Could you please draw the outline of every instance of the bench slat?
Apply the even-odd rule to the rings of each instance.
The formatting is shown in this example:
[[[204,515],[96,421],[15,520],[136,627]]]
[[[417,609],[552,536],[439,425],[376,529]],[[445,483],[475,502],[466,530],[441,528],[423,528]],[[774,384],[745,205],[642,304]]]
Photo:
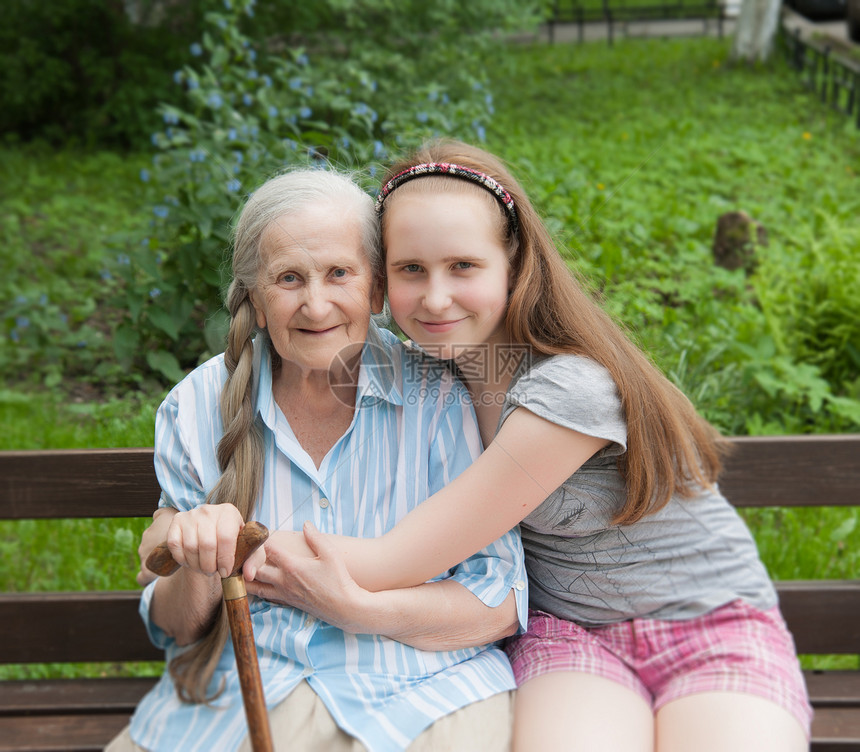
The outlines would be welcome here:
[[[725,470],[720,479],[720,489],[735,506],[854,506],[860,504],[860,434],[840,435],[785,436],[773,437],[736,437],[731,440],[735,449],[725,464]]]
[[[130,715],[142,697],[158,680],[150,677],[128,678],[66,679],[17,680],[0,682],[0,717],[12,716],[59,715],[86,713],[124,713]]]
[[[151,645],[138,613],[140,591],[113,591],[107,592],[33,593],[0,594],[0,620],[4,633],[15,638],[0,640],[0,663],[126,661],[163,660],[163,653]]]
[[[151,448],[96,450],[53,450],[0,452],[0,519],[149,516],[154,509],[160,492],[153,469]],[[854,506],[860,502],[860,434],[766,437],[736,437],[731,440],[737,449],[728,460],[719,485],[735,506]]]
[[[817,708],[815,714],[812,725],[812,752],[857,752],[860,738],[860,713],[857,706],[850,708]]]
[[[0,452],[0,519],[100,517],[133,517],[150,516],[156,507],[160,492],[153,466],[153,449],[63,450]]]
[[[849,707],[860,708],[860,671],[848,670],[821,671],[815,670],[810,670],[804,672],[807,689],[813,704],[816,708],[829,707]]]
[[[101,752],[107,743],[128,724],[130,716],[126,713],[125,714],[60,715],[37,717],[0,717],[0,750],[5,752]]]
[[[798,653],[823,654],[860,654],[860,581],[814,580],[810,581],[785,581],[776,583],[783,615],[794,637]]]
[[[162,660],[163,654],[150,645],[138,614],[139,591],[121,592],[0,594],[0,620],[7,633],[22,636],[14,641],[0,641],[0,663]],[[853,654],[860,652],[860,581],[799,581],[776,583],[782,610],[800,653]]]

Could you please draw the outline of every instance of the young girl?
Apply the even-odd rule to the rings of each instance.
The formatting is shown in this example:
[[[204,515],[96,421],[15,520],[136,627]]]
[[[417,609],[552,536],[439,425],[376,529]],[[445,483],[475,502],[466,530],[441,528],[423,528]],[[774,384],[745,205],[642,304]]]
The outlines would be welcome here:
[[[779,613],[776,596],[747,528],[715,486],[724,445],[717,433],[588,296],[569,271],[524,192],[498,159],[458,142],[434,142],[390,170],[376,204],[382,222],[388,301],[395,321],[416,346],[453,363],[472,394],[486,450],[470,468],[378,540],[332,539],[307,529],[309,545],[325,557],[344,555],[351,575],[369,590],[420,584],[520,523],[529,574],[531,616],[528,632],[511,641],[508,650],[518,682],[515,749],[638,750],[806,750],[811,714],[792,639]]]

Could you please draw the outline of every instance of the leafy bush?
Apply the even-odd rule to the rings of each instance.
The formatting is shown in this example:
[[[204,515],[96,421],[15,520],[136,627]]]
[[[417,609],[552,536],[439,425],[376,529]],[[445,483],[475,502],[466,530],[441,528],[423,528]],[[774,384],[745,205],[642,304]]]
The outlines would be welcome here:
[[[153,108],[169,91],[169,73],[178,63],[186,47],[185,38],[195,33],[194,10],[205,0],[188,0],[181,4],[167,4],[152,0],[137,0],[141,11],[158,9],[162,17],[159,24],[132,23],[122,3],[107,3],[102,0],[6,0],[3,4],[3,22],[0,26],[0,100],[5,104],[0,111],[0,133],[14,133],[26,139],[37,136],[61,143],[72,139],[85,143],[110,143],[124,146],[145,137],[157,122]]]
[[[225,0],[221,9],[206,14],[203,38],[190,46],[191,62],[173,75],[178,90],[174,101],[159,108],[166,128],[151,137],[160,153],[140,176],[154,197],[152,228],[144,242],[119,251],[112,271],[124,280],[123,296],[115,305],[128,311],[113,337],[117,356],[132,371],[148,367],[173,381],[198,360],[222,349],[227,319],[220,306],[229,221],[246,194],[268,176],[292,164],[352,167],[388,158],[390,150],[413,143],[431,133],[455,135],[481,141],[494,106],[479,62],[490,47],[493,28],[526,19],[529,5],[513,2],[438,3],[334,0],[314,5],[314,14],[308,14],[310,31],[292,30],[289,35],[258,41],[249,35],[255,17],[254,0]]]

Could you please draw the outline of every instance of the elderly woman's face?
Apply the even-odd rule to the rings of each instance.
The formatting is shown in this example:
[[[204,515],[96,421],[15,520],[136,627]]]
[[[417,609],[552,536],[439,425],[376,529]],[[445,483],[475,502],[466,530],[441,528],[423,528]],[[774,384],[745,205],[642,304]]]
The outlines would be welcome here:
[[[371,266],[362,248],[359,222],[353,217],[329,206],[308,208],[295,215],[282,217],[272,222],[263,234],[261,245],[261,267],[256,287],[251,294],[259,326],[267,329],[276,351],[285,363],[297,366],[301,371],[326,370],[346,364],[358,357],[367,334],[371,312],[378,312],[382,306],[382,291],[375,289]]]

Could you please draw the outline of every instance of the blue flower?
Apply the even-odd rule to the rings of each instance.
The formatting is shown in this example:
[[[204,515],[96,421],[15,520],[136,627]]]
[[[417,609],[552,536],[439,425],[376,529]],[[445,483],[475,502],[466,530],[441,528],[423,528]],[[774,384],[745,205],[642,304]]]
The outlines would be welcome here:
[[[432,90],[428,93],[427,97],[429,101],[433,101],[433,102],[437,101],[439,97],[439,93],[435,90]]]
[[[289,87],[294,90],[298,90],[302,87],[303,83],[302,78],[295,77],[289,80]]]
[[[265,74],[262,78],[263,82],[266,87],[271,87],[272,85],[272,80],[270,76]]]
[[[307,86],[305,91],[308,97],[312,97],[314,94],[314,88],[311,86]]]
[[[199,88],[199,82],[194,78],[189,78],[188,85],[189,89],[195,90],[195,89]]]
[[[419,112],[416,116],[418,121],[421,123],[426,123],[428,120],[428,114],[425,112]]]
[[[173,79],[176,84],[181,84],[184,79],[184,73],[180,70],[176,70],[173,75]]]
[[[143,182],[148,182],[150,178],[150,174],[149,171],[144,168],[140,170],[140,180]]]
[[[157,205],[152,209],[155,216],[163,219],[167,217],[169,213],[168,207],[161,205]]]
[[[255,125],[251,127],[250,131],[250,135],[254,138],[258,136],[259,132],[259,127]]]
[[[165,111],[162,116],[165,124],[179,124],[179,118],[177,113],[170,111]]]
[[[286,139],[282,142],[286,148],[293,151],[297,148],[297,142],[291,139]]]
[[[14,342],[19,342],[20,340],[20,336],[18,332],[14,329],[12,329],[9,334],[10,339]]]
[[[370,110],[369,106],[362,102],[358,102],[353,109],[353,113],[358,116],[362,116],[368,114]]]
[[[104,269],[100,272],[100,276],[103,281],[108,281],[113,278],[109,270],[105,269]]]
[[[243,152],[236,150],[237,151],[233,151],[233,155],[236,162],[240,164],[243,162],[244,156]]]
[[[24,304],[28,303],[28,299],[25,295],[20,295],[16,297],[15,302],[18,304]]]
[[[373,143],[373,153],[375,158],[381,158],[385,155],[386,151],[383,143],[379,140],[375,140]]]
[[[341,148],[348,149],[350,145],[350,141],[348,137],[345,136],[340,139]]]
[[[254,80],[258,77],[258,73],[256,69],[250,69],[247,73],[247,78]],[[253,51],[252,50],[249,54],[249,55],[253,53]],[[252,59],[253,61],[253,56]]]
[[[486,132],[484,126],[479,124],[475,128],[478,140],[482,142],[486,140]]]
[[[240,189],[241,185],[240,181],[234,178],[227,182],[227,190],[231,192],[236,192]]]
[[[296,57],[296,64],[302,66],[308,65],[309,61],[308,56],[303,53]]]
[[[159,144],[159,138],[160,134],[154,132],[151,136],[151,142],[154,146],[158,146]]]
[[[376,92],[378,88],[378,84],[376,80],[372,80],[369,85],[372,91]]]
[[[77,348],[86,348],[88,343],[84,340],[81,340],[76,343]]]
[[[227,22],[224,18],[219,18],[217,21],[217,26],[221,29],[223,30],[227,28]]]
[[[231,0],[223,0],[223,3],[226,10],[231,10],[232,6]]]
[[[371,165],[369,169],[369,173],[371,177],[375,177],[376,173],[377,173],[377,169],[375,165]]]
[[[59,317],[61,322],[61,323],[65,324],[68,322],[68,318],[67,314],[63,313],[61,313]]]
[[[237,132],[235,128],[230,128],[227,135],[228,136],[228,140],[236,140],[237,136]]]
[[[441,100],[443,104],[448,104],[450,100],[449,96],[447,93],[443,93],[442,98],[442,100]]]
[[[30,324],[28,317],[22,315],[17,317],[15,321],[18,328],[22,329],[26,329]]]
[[[243,96],[243,101],[246,106],[250,106],[253,102],[253,98],[250,94],[246,93]]]
[[[203,51],[202,46],[198,43],[193,43],[190,47],[190,51],[192,55],[196,57],[202,55]]]
[[[124,266],[126,265],[130,265],[130,257],[126,254],[119,254],[117,257],[117,263]],[[148,245],[150,239],[146,238],[143,241],[144,244]]]
[[[150,298],[154,299],[160,296],[161,295],[161,291],[159,288],[155,287],[150,290],[149,294]]]
[[[223,101],[220,95],[216,93],[212,93],[208,99],[208,103],[212,109],[216,109],[222,107]]]
[[[253,49],[249,49],[248,54],[249,57],[251,61],[255,61],[257,57],[257,52]],[[254,76],[249,76],[252,78],[256,78],[256,71],[252,71],[254,72]]]
[[[299,116],[304,119],[309,119],[312,115],[312,109],[304,105],[299,111]]]
[[[48,300],[47,295],[43,294],[39,297],[39,301],[40,305],[44,305],[46,304]]]
[[[270,105],[268,112],[269,112],[269,116],[273,118],[278,116],[278,109],[273,104],[271,107]]]

